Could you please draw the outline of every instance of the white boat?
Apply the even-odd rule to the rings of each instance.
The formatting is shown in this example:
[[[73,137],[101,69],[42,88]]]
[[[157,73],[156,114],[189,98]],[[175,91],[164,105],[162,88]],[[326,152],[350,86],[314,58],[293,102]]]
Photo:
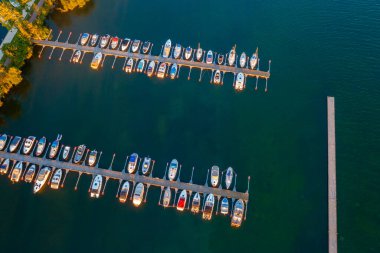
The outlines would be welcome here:
[[[128,164],[128,171],[131,175],[132,174],[136,172],[137,165],[139,158],[139,157],[137,153],[133,153],[130,157]]]
[[[245,87],[245,77],[243,73],[241,72],[237,74],[236,80],[234,86],[235,90],[238,91],[242,91]]]
[[[224,197],[221,202],[221,205],[220,210],[221,214],[225,215],[229,213],[229,202],[227,198],[225,197]]]
[[[27,170],[24,177],[24,181],[28,183],[31,183],[33,180],[34,176],[36,172],[36,165],[32,164]]]
[[[228,57],[228,63],[231,67],[232,66],[235,64],[236,54],[235,45],[230,51]]]
[[[221,74],[220,70],[216,70],[214,76],[213,80],[214,84],[220,84],[221,82]]]
[[[230,166],[227,170],[225,180],[226,189],[229,189],[232,183],[233,177],[233,173],[234,173],[232,168]]]
[[[65,146],[63,152],[62,157],[64,160],[68,160],[71,148],[70,146]]]
[[[164,78],[166,73],[166,69],[167,67],[166,63],[162,62],[159,66],[159,68],[157,72],[157,77],[160,78]]]
[[[82,37],[81,38],[80,43],[82,46],[86,45],[90,37],[90,34],[86,33],[83,33]]]
[[[185,209],[187,200],[187,192],[186,190],[182,190],[182,191],[179,197],[177,204],[177,210],[179,211],[183,211]]]
[[[95,70],[97,70],[102,60],[103,56],[101,52],[98,52],[93,58],[91,62],[91,68]]]
[[[8,136],[6,134],[2,134],[0,138],[0,149],[1,151],[4,150],[5,147],[8,139]]]
[[[37,138],[33,136],[29,136],[24,143],[23,149],[23,153],[26,155],[30,154],[31,153],[32,149],[34,146],[36,139]]]
[[[99,198],[100,193],[101,191],[102,185],[102,181],[103,179],[101,175],[96,175],[96,176],[92,183],[90,191],[90,197],[93,198]]]
[[[121,190],[120,191],[119,198],[119,202],[124,203],[125,203],[128,197],[130,185],[128,181],[126,181],[122,186]]]
[[[170,205],[171,197],[171,189],[168,187],[167,187],[164,192],[163,201],[163,205],[164,207],[168,207]]]
[[[52,144],[50,148],[50,151],[48,157],[51,159],[55,159],[58,153],[60,146],[60,141],[62,137],[62,135],[58,134],[57,138]]]
[[[175,79],[177,75],[178,67],[176,63],[175,63],[171,66],[170,73],[170,77],[171,79]]]
[[[147,76],[150,77],[154,74],[155,68],[155,62],[153,61],[151,61],[148,66],[147,71]]]
[[[137,72],[139,72],[139,73],[143,72],[143,71],[145,67],[145,60],[143,59],[141,59],[138,64],[137,68]]]
[[[73,162],[77,164],[81,162],[83,158],[84,154],[86,151],[86,146],[83,144],[79,146],[76,151],[74,155]]]
[[[246,65],[247,56],[246,56],[245,52],[243,52],[240,57],[240,61],[239,61],[241,69],[242,67],[243,69]]]
[[[114,37],[112,39],[111,38],[110,49],[114,50],[117,49],[117,48],[119,44],[119,39],[118,37]]]
[[[209,50],[206,56],[206,63],[208,64],[212,64],[213,62],[213,52],[210,50]]]
[[[219,183],[219,167],[217,166],[212,166],[211,171],[211,184],[213,187],[217,187]]]
[[[213,212],[214,205],[215,201],[215,199],[213,194],[209,194],[206,199],[206,200],[203,212],[202,217],[204,220],[211,220]]]
[[[121,51],[126,51],[128,48],[130,44],[130,41],[132,41],[128,38],[126,38],[122,41],[121,46]]]
[[[80,50],[76,50],[72,59],[72,62],[75,63],[79,63],[80,57],[81,59],[81,54],[82,54]]]
[[[125,72],[127,73],[131,73],[133,69],[134,65],[134,61],[133,58],[129,58],[126,64],[125,68]]]
[[[237,200],[234,206],[234,208],[231,221],[231,226],[234,227],[240,227],[243,219],[243,217],[245,205],[243,201],[244,200],[238,199],[240,200]]]
[[[251,55],[250,63],[250,67],[251,69],[255,69],[258,62],[258,48],[257,48],[255,53],[253,53],[252,57]]]
[[[171,48],[171,41],[172,40],[168,39],[165,44],[162,55],[164,58],[168,58],[170,56]]]
[[[62,177],[62,169],[57,169],[54,173],[52,178],[51,180],[50,187],[53,189],[59,189],[60,184]]]
[[[40,138],[38,142],[37,147],[35,154],[37,156],[38,156],[42,155],[45,149],[46,145],[46,137],[41,137],[43,138]]]
[[[191,212],[196,213],[198,213],[200,209],[201,200],[200,195],[198,192],[194,195],[192,202]]]
[[[11,141],[9,148],[9,152],[13,152],[17,151],[17,150],[19,146],[21,141],[21,137],[17,136],[15,136]]]
[[[143,44],[142,49],[142,53],[146,54],[148,53],[152,43],[148,41],[145,41]]]
[[[145,189],[143,183],[138,183],[135,189],[135,191],[133,197],[133,203],[137,208],[140,205],[143,199],[144,195],[144,191]]]
[[[177,174],[178,168],[178,161],[175,159],[173,159],[170,164],[169,166],[168,177],[170,181],[176,180],[175,179]]]
[[[0,174],[4,175],[5,174],[8,172],[10,165],[10,160],[8,159],[6,159],[1,163],[0,168]]]
[[[97,158],[97,153],[99,153],[95,150],[92,150],[89,155],[88,160],[88,165],[91,166],[95,166],[95,165]]]
[[[93,34],[95,35],[92,35],[90,42],[90,46],[95,47],[98,41],[99,37],[99,35],[97,34]]]
[[[145,157],[142,165],[142,170],[141,168],[143,175],[148,175],[150,172],[151,161],[152,161],[150,157]]]
[[[107,35],[101,37],[100,42],[100,47],[102,48],[106,48],[108,45],[110,39],[110,35],[107,34]]]
[[[132,44],[132,45],[131,49],[133,53],[139,52],[138,51],[140,47],[141,41],[139,40],[134,40]]]
[[[182,46],[181,45],[177,43],[175,46],[173,56],[176,60],[177,59],[181,56],[182,49]]]
[[[19,182],[20,179],[22,174],[23,168],[23,163],[21,162],[17,162],[15,166],[12,171],[11,175],[10,176],[10,180],[13,182],[17,182],[15,183]]]
[[[51,172],[51,168],[49,167],[44,167],[38,172],[37,177],[33,188],[33,192],[36,193],[41,190],[47,181],[48,177],[49,177]]]
[[[191,58],[192,54],[192,49],[189,45],[185,50],[185,55],[184,55],[186,60],[189,60]]]
[[[197,61],[201,61],[202,59],[203,53],[203,49],[198,46],[198,48],[196,52],[196,59]]]

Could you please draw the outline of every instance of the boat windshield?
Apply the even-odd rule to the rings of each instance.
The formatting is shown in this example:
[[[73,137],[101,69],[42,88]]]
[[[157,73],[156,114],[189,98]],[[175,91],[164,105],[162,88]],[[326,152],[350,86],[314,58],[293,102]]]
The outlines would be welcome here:
[[[136,160],[136,156],[132,155],[134,156],[131,156],[130,162],[135,162]]]

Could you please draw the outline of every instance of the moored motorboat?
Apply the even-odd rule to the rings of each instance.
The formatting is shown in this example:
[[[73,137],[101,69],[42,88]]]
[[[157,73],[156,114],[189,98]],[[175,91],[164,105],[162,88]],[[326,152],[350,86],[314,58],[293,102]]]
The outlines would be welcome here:
[[[136,153],[132,153],[134,154],[131,154],[128,164],[128,171],[131,175],[132,174],[136,172],[137,165],[139,158],[138,154]]]
[[[33,180],[34,176],[36,173],[36,166],[35,164],[31,164],[27,170],[24,177],[24,181],[28,183],[31,183]]]
[[[120,46],[121,51],[127,51],[131,41],[129,38],[125,38],[125,40],[124,38],[121,44],[121,48]]]
[[[23,148],[23,153],[26,155],[30,154],[34,146],[36,139],[36,137],[32,136],[30,136],[25,140]]]
[[[166,73],[166,69],[167,67],[166,63],[162,62],[159,66],[157,73],[157,77],[160,78],[164,78]]]
[[[142,53],[147,54],[149,51],[151,47],[151,42],[147,41],[146,40],[143,44],[142,49]]]
[[[206,58],[206,63],[208,64],[212,64],[213,62],[213,53],[210,49],[207,53]]]
[[[22,139],[21,137],[17,136],[15,136],[11,141],[9,147],[9,152],[15,152],[17,151],[19,146]]]
[[[2,134],[0,137],[0,149],[1,151],[5,149],[7,143],[8,137],[6,134]]]
[[[171,197],[171,189],[168,187],[167,187],[164,192],[163,201],[163,205],[164,207],[168,207],[170,205]]]
[[[187,192],[186,190],[182,190],[182,191],[179,197],[177,204],[177,210],[179,211],[183,211],[185,209],[187,200]]]
[[[127,61],[125,68],[125,72],[127,73],[131,73],[133,69],[134,63],[134,62],[133,58],[129,58]]]
[[[143,199],[144,195],[145,188],[144,187],[143,183],[138,183],[135,189],[133,197],[133,203],[136,207],[140,206],[141,203]]]
[[[150,157],[145,157],[143,161],[142,167],[141,170],[143,174],[144,175],[148,175],[150,172],[151,161],[152,161]]]
[[[109,48],[113,50],[117,49],[117,48],[119,44],[119,38],[117,37],[113,37],[111,40],[110,46]]]
[[[225,215],[229,213],[229,202],[227,198],[225,197],[224,196],[221,202],[221,205],[220,210],[221,214]]]
[[[62,137],[62,135],[60,134],[58,134],[57,138],[52,144],[50,148],[50,152],[49,153],[48,158],[53,159],[55,159],[58,153],[60,146],[60,141]]]
[[[96,175],[96,176],[93,181],[91,186],[90,193],[90,197],[93,198],[99,198],[100,192],[101,192],[102,184],[103,179],[101,175]]]
[[[175,159],[173,159],[170,164],[169,167],[168,175],[168,179],[171,181],[175,180],[177,174],[178,168],[178,161]]]
[[[66,160],[64,161],[68,160],[71,148],[70,146],[65,146],[63,152],[62,156],[63,160]]]
[[[203,49],[199,47],[201,46],[199,44],[198,47],[196,51],[196,59],[197,61],[201,61],[202,59],[203,53]]]
[[[90,46],[95,47],[97,44],[99,37],[99,35],[97,34],[93,34],[95,35],[92,35],[90,42]]]
[[[242,91],[245,87],[245,77],[243,73],[241,72],[239,72],[236,78],[236,80],[234,86],[235,90],[238,91]]]
[[[35,154],[37,156],[38,156],[42,155],[45,149],[46,145],[46,137],[41,137],[43,138],[40,138],[38,142],[37,147]]]
[[[229,189],[231,185],[233,178],[233,173],[234,173],[232,168],[230,166],[227,170],[225,179],[225,183],[226,189]]]
[[[171,79],[175,79],[177,75],[178,68],[176,63],[175,63],[171,66],[170,73],[170,77]]]
[[[255,54],[254,52],[250,59],[250,67],[251,69],[255,69],[258,62],[258,47],[255,52]]]
[[[215,199],[213,194],[209,194],[206,199],[206,200],[203,212],[202,217],[204,220],[211,220],[213,212],[214,205],[215,201]]]
[[[154,74],[155,68],[155,62],[153,61],[151,61],[148,66],[147,71],[147,76],[150,77]]]
[[[210,181],[211,179],[211,184],[213,187],[217,187],[219,183],[219,167],[214,165],[213,167],[212,165],[211,172],[211,176]]]
[[[97,160],[97,156],[98,152],[96,150],[92,150],[89,155],[88,160],[88,165],[91,166],[95,166]]]
[[[240,227],[243,219],[243,217],[245,205],[243,201],[244,200],[238,199],[240,200],[237,200],[234,206],[234,208],[231,221],[231,226],[234,227]]]
[[[82,33],[84,34],[81,36],[80,44],[83,46],[85,46],[87,43],[90,37],[90,34],[86,33]]]
[[[8,159],[4,159],[6,160],[3,160],[0,166],[0,174],[5,175],[3,174],[7,174],[10,166],[10,160]]]
[[[247,65],[246,64],[247,57],[245,52],[243,52],[240,57],[239,64],[240,62],[240,67],[243,68]]]
[[[221,74],[220,70],[216,70],[214,76],[213,80],[214,84],[220,84],[221,82]]]
[[[57,169],[54,173],[52,178],[51,180],[50,187],[53,189],[59,189],[60,184],[62,177],[62,169]]]
[[[33,191],[33,193],[36,193],[40,191],[43,187],[47,181],[48,177],[49,177],[51,172],[51,168],[49,167],[44,167],[38,172],[36,180],[34,184]]]
[[[102,60],[103,56],[101,52],[98,52],[93,58],[91,62],[91,68],[95,70],[97,70]]]
[[[196,213],[198,213],[200,209],[201,200],[200,195],[198,192],[194,195],[192,202],[191,212]]]
[[[217,61],[219,65],[220,65],[224,64],[224,55],[222,54],[218,54],[218,56]]]
[[[185,55],[184,53],[185,60],[190,60],[190,59],[192,55],[192,49],[189,45],[185,50]]]
[[[181,56],[182,49],[182,46],[181,45],[177,43],[175,46],[173,56],[176,60],[177,59]]]
[[[82,54],[80,50],[76,50],[72,59],[73,64],[74,63],[78,63],[80,61],[81,55]]]
[[[171,52],[171,41],[172,40],[168,39],[165,44],[164,47],[162,55],[164,58],[168,58]]]
[[[79,146],[76,151],[73,158],[73,162],[77,164],[79,164],[82,160],[86,151],[86,146],[83,144]]]
[[[132,45],[131,49],[133,53],[139,52],[138,51],[140,47],[141,41],[139,40],[134,40],[132,44]]]
[[[230,51],[228,57],[228,63],[231,67],[232,66],[235,64],[236,54],[236,46],[234,46]]]
[[[100,48],[106,48],[108,46],[110,38],[110,34],[109,36],[108,34],[103,36],[100,38]]]
[[[125,203],[128,197],[130,187],[130,183],[127,181],[122,185],[119,195],[119,202],[124,203]]]
[[[20,179],[22,174],[23,168],[23,162],[19,162],[21,161],[17,162],[12,171],[10,177],[11,182],[15,183],[19,182]]]
[[[145,60],[143,59],[141,59],[138,64],[137,67],[137,72],[141,73],[141,71],[142,73],[145,67]]]

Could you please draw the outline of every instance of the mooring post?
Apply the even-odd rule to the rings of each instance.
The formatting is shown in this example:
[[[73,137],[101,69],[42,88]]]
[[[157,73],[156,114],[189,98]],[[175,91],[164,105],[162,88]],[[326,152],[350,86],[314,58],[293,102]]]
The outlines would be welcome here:
[[[114,60],[112,65],[112,69],[114,69],[114,65],[116,61],[117,57],[115,54]]]
[[[124,71],[125,70],[125,66],[128,58],[126,56],[125,59],[122,70]]]
[[[109,177],[106,177],[106,181],[104,187],[103,188],[102,195],[104,195],[107,183],[109,179]]]
[[[41,50],[38,57],[41,58],[42,53],[45,47],[46,46],[42,46]]]
[[[255,90],[259,89],[258,88],[258,79],[259,79],[257,75],[256,77],[256,81]]]
[[[116,198],[118,198],[120,189],[121,187],[122,180],[120,178],[119,183],[118,189],[116,194]]]
[[[180,163],[179,173],[178,177],[176,181],[178,182],[179,181],[180,183],[180,177],[182,165]]]
[[[206,186],[208,186],[208,178],[209,174],[209,170],[208,168],[207,173],[205,185]]]
[[[102,154],[102,151],[101,151],[98,158],[96,163],[95,168],[98,168]]]
[[[65,43],[69,43],[68,42],[72,34],[72,32],[70,32],[67,39]]]
[[[74,190],[75,188],[75,192],[77,190],[79,181],[82,174],[82,172],[79,172],[79,175],[77,179],[76,184]]]
[[[268,79],[267,77],[266,80],[265,92],[267,92],[268,88],[267,89]]]
[[[258,71],[259,69],[259,65],[260,67],[259,63],[260,65],[260,58],[258,58],[257,69]]]
[[[74,44],[78,44],[80,39],[82,35],[82,34],[81,32],[76,43]]]
[[[191,178],[189,182],[190,183],[192,184],[193,182],[192,181],[194,169],[194,165],[192,168]]]
[[[270,74],[271,70],[271,60],[269,60],[269,67],[268,71]]]
[[[110,166],[109,166],[108,170],[112,170],[112,168],[114,160],[116,154],[114,153],[112,158]]]
[[[165,187],[161,186],[160,196],[158,201],[158,205],[160,205],[162,194],[164,188]]]
[[[147,197],[150,185],[151,184],[147,184],[147,189],[144,200],[144,204],[146,201]]]
[[[69,172],[69,170],[64,170],[63,168],[63,170],[65,173],[63,180],[60,186],[62,189],[64,186],[64,185],[67,175]]]
[[[163,178],[164,179],[166,179],[166,176],[168,167],[168,163],[167,162],[165,172]]]
[[[122,170],[123,174],[124,173],[126,172],[126,168],[129,156],[127,155],[124,166]]]
[[[150,172],[150,177],[153,177],[153,171],[155,163],[155,160],[153,160],[153,164]]]
[[[190,67],[188,75],[188,80],[190,80],[190,78],[192,67]]]
[[[52,28],[51,30],[50,28],[49,33],[46,39],[45,38],[46,41],[49,40],[50,37],[52,32]]]
[[[201,82],[202,76],[203,68],[201,68],[200,77],[199,78],[199,82]]]
[[[60,36],[62,32],[62,31],[61,29],[56,40],[57,43],[58,41]]]
[[[91,190],[91,187],[93,183],[95,177],[93,174],[92,177],[91,182],[89,186],[88,190],[89,194]]]

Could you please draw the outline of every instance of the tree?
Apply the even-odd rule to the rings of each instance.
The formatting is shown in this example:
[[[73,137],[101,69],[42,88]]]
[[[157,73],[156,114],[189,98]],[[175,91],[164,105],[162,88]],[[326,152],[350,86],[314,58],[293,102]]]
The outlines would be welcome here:
[[[0,99],[2,99],[9,91],[12,87],[18,84],[22,81],[21,70],[18,69],[14,67],[9,68],[8,70],[6,69],[2,66],[0,66]],[[1,107],[2,103],[0,100],[0,105]]]
[[[73,10],[78,7],[79,8],[81,8],[85,6],[90,0],[59,0],[60,5],[61,7],[57,9],[62,12],[65,12]]]

